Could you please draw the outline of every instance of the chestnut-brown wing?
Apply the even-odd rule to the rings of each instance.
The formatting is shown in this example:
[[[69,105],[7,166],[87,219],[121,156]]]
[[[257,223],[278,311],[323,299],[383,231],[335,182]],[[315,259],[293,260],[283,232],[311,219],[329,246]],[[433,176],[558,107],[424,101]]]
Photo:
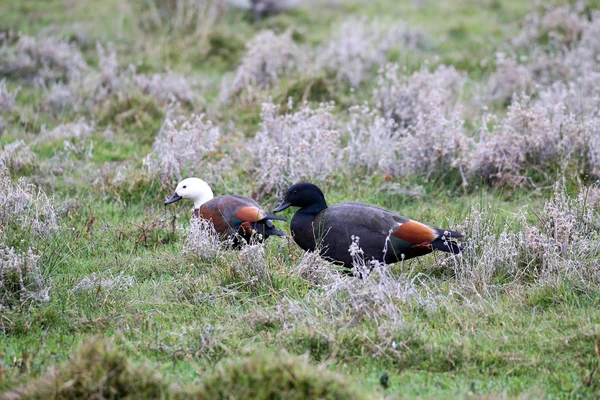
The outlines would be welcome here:
[[[233,195],[217,196],[200,207],[200,213],[202,217],[213,222],[216,232],[223,236],[229,236],[239,231],[242,226],[245,233],[253,222],[259,221],[265,218],[268,214],[253,200],[243,196]]]

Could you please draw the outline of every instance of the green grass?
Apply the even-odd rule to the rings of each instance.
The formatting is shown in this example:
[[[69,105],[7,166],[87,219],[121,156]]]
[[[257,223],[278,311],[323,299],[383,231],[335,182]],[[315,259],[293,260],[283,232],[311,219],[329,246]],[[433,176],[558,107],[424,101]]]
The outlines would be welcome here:
[[[569,286],[524,285],[517,289],[499,284],[492,298],[462,297],[449,270],[441,270],[434,254],[393,268],[400,280],[425,275],[443,304],[433,309],[411,302],[401,304],[403,326],[386,327],[374,319],[337,331],[326,324],[313,326],[302,320],[292,329],[270,314],[285,300],[300,301],[323,290],[292,272],[302,252],[286,239],[272,238],[266,246],[270,282],[247,283],[248,271],[236,270],[239,255],[231,251],[212,264],[182,253],[182,228],[188,225],[190,204],[161,205],[175,185],[135,180],[104,192],[90,183],[91,177],[105,162],[117,162],[141,171],[143,158],[150,150],[165,113],[148,98],[135,95],[80,114],[97,122],[93,157],[84,169],[77,167],[56,175],[41,167],[30,172],[53,196],[61,215],[61,233],[32,244],[41,256],[45,277],[52,280],[51,302],[15,311],[0,309],[5,328],[0,340],[0,392],[26,385],[30,398],[48,393],[49,370],[56,368],[63,384],[76,375],[81,397],[104,390],[104,396],[225,398],[235,388],[236,397],[281,398],[364,398],[494,398],[498,397],[593,398],[600,396],[600,354],[600,293]],[[453,0],[445,3],[386,0],[346,2],[311,9],[307,7],[251,24],[242,11],[231,11],[206,43],[192,44],[163,32],[145,32],[136,21],[137,2],[43,1],[7,0],[0,3],[0,31],[17,31],[33,35],[51,30],[60,37],[73,38],[74,23],[85,27],[84,57],[94,64],[96,40],[115,42],[122,64],[137,63],[139,72],[154,72],[171,69],[203,81],[205,105],[188,106],[188,112],[206,112],[220,122],[234,121],[241,134],[251,137],[259,128],[259,107],[236,104],[218,108],[219,78],[235,70],[247,39],[263,28],[281,32],[292,27],[297,41],[315,45],[327,38],[331,22],[353,15],[405,21],[433,38],[432,47],[421,54],[397,55],[397,61],[415,71],[426,58],[433,64],[450,63],[476,81],[491,73],[481,60],[491,60],[508,31],[513,32],[530,5],[518,0]],[[546,191],[500,190],[485,186],[463,189],[454,176],[402,180],[404,186],[423,185],[425,196],[419,200],[379,191],[383,178],[367,179],[357,176],[354,181],[343,177],[322,183],[330,203],[362,200],[437,226],[451,226],[468,216],[472,205],[491,203],[501,217],[513,214],[526,205],[538,210],[550,194]],[[34,141],[43,125],[50,128],[75,119],[78,114],[51,115],[40,108],[41,89],[23,84],[16,110],[4,118],[15,123],[0,139],[3,144],[22,138]],[[340,113],[369,96],[374,73],[367,84],[352,94],[346,86],[318,78],[285,82],[273,90],[274,101],[284,104],[288,96],[299,98],[310,83],[309,101],[335,100]],[[133,287],[75,291],[76,284],[93,273],[105,280],[123,275],[135,280]],[[254,189],[247,172],[241,169],[212,186],[218,194],[228,190],[249,196]],[[63,143],[32,144],[43,166]],[[391,328],[394,347],[380,348],[378,333]],[[110,125],[116,140],[110,143],[99,136]],[[115,370],[121,373],[96,388],[95,383]],[[271,210],[279,199],[267,198],[261,203]],[[76,396],[67,389],[56,396]],[[251,391],[264,384],[264,392]],[[22,84],[10,81],[11,89]]]

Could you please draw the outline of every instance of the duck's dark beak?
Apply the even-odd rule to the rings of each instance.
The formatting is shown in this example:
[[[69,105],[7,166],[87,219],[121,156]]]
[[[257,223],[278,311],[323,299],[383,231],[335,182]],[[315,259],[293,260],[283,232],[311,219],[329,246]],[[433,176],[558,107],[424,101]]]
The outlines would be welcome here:
[[[282,211],[291,206],[291,203],[286,200],[283,200],[280,205],[276,207],[273,211],[275,213]]]
[[[182,199],[183,198],[176,193],[171,197],[171,198],[165,201],[164,202],[165,205],[167,205],[178,201]]]

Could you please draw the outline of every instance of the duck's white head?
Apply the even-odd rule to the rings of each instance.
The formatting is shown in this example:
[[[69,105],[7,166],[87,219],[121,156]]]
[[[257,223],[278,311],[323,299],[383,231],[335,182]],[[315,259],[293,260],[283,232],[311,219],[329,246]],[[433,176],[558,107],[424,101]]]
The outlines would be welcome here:
[[[204,181],[198,178],[188,178],[180,181],[172,197],[164,202],[165,205],[175,202],[182,199],[189,199],[193,201],[195,210],[200,207],[200,206],[214,197],[210,186]]]

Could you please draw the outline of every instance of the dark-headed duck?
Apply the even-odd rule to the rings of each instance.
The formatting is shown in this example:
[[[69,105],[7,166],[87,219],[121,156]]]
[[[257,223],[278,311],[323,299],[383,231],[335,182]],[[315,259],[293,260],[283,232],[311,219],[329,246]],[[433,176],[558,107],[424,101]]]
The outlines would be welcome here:
[[[236,195],[226,195],[214,197],[212,190],[206,182],[198,178],[188,178],[179,182],[173,196],[164,202],[165,205],[173,203],[182,199],[191,199],[194,203],[193,216],[201,217],[212,222],[216,231],[223,240],[231,238],[235,238],[236,234],[243,238],[248,243],[255,233],[262,235],[262,239],[266,239],[270,236],[286,236],[283,232],[276,229],[272,220],[287,220],[282,217],[270,214],[263,210],[257,202],[247,197]]]
[[[282,202],[273,212],[279,212],[291,206],[299,207],[291,222],[291,232],[296,243],[306,251],[313,251],[319,247],[322,256],[331,261],[343,264],[345,267],[352,268],[352,257],[349,251],[354,236],[359,238],[359,246],[363,250],[365,261],[375,260],[389,264],[431,253],[435,249],[455,254],[463,251],[454,239],[463,236],[455,232],[434,228],[375,206],[357,202],[344,202],[328,207],[323,193],[316,185],[309,183],[298,183],[288,189]]]

